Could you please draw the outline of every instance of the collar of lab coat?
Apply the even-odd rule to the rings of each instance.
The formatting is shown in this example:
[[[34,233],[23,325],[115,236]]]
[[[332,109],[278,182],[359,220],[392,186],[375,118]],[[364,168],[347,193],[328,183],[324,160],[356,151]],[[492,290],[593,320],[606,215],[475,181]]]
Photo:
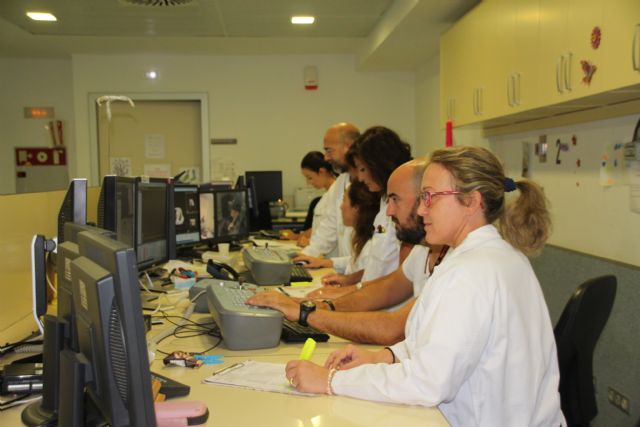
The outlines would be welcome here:
[[[492,224],[488,224],[474,230],[468,234],[461,244],[457,247],[449,250],[450,253],[447,255],[446,259],[451,259],[457,257],[458,255],[473,249],[485,244],[491,240],[503,240],[497,229]]]

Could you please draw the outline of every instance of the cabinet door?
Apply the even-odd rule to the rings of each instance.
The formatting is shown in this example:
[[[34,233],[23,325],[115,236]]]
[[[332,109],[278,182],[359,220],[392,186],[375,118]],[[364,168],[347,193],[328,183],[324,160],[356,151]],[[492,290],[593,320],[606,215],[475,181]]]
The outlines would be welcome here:
[[[539,102],[543,105],[553,104],[567,100],[568,94],[564,87],[563,77],[564,55],[568,52],[567,39],[568,11],[569,0],[540,0],[539,27],[539,49],[538,68]]]
[[[565,66],[564,83],[570,99],[578,98],[602,92],[604,88],[603,80],[607,71],[611,72],[605,63],[604,46],[594,49],[591,43],[592,32],[595,27],[602,29],[604,18],[604,0],[570,0],[568,19],[568,30],[567,39],[569,44],[567,50]],[[591,81],[589,83],[582,65],[584,60],[585,67],[589,64],[596,67],[596,71],[592,75]]]
[[[605,10],[605,14],[601,47],[605,53],[607,71],[604,77],[606,89],[615,89],[640,84],[640,0],[616,0],[615,7],[609,7]]]
[[[511,75],[512,110],[516,112],[524,111],[541,105],[539,99],[539,58],[540,54],[539,31],[539,7],[537,1],[516,1],[514,5],[514,29],[513,33],[515,66]]]

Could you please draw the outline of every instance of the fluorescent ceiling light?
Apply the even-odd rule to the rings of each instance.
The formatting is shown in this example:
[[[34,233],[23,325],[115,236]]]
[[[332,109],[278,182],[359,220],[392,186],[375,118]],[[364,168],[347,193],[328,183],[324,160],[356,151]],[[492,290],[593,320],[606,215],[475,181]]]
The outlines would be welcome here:
[[[53,14],[45,12],[26,12],[27,16],[33,20],[38,21],[57,21],[57,19]]]
[[[294,24],[313,24],[315,20],[316,19],[312,16],[295,16],[291,17],[291,23]]]

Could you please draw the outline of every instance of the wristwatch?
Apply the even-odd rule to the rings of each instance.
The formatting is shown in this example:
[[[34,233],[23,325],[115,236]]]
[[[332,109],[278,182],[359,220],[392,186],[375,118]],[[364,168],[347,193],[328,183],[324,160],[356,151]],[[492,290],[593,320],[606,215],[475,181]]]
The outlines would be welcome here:
[[[309,314],[316,310],[316,305],[314,301],[309,300],[305,300],[300,303],[300,311],[299,316],[298,323],[303,326],[308,326],[307,319]]]

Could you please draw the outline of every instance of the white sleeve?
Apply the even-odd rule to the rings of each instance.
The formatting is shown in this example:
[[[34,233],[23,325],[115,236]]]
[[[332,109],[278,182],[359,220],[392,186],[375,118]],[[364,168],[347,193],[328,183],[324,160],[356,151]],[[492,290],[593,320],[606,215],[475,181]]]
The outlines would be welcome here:
[[[337,249],[339,234],[342,231],[340,225],[342,221],[339,208],[343,195],[345,182],[341,174],[325,194],[327,201],[326,209],[319,225],[313,228],[309,245],[302,250],[302,254],[317,257],[326,255],[332,253]]]
[[[394,224],[386,214],[386,203],[383,202],[379,212],[374,221],[374,233],[371,239],[371,248],[369,253],[365,260],[364,271],[362,282],[373,280],[386,275],[397,269],[399,262],[399,252],[400,244],[396,237],[395,228]]]
[[[341,274],[344,274],[348,265],[350,260],[350,256],[345,256],[341,257],[334,257],[330,258],[333,263],[333,267],[332,268],[337,272]]]
[[[332,382],[332,388],[337,394],[377,401],[433,406],[454,399],[461,386],[477,366],[490,333],[492,303],[491,296],[483,294],[474,283],[472,274],[461,275],[452,272],[446,280],[446,289],[434,298],[426,298],[423,294],[412,310],[421,310],[418,314],[412,312],[407,325],[407,339],[391,348],[400,362],[393,364],[369,364],[336,373]],[[428,311],[428,319],[423,316]]]

